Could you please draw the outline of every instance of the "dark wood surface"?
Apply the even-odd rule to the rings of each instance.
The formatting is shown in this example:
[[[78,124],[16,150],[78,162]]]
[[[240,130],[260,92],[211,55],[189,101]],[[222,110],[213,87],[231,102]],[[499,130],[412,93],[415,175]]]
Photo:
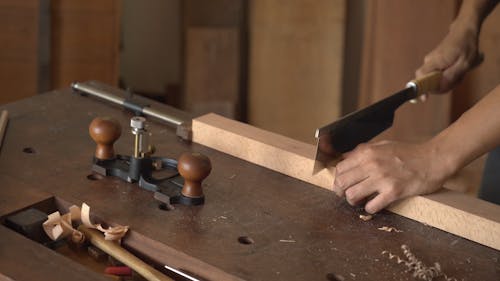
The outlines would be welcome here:
[[[0,217],[53,196],[63,201],[79,205],[84,202],[90,205],[92,213],[107,222],[131,226],[132,233],[124,239],[124,245],[136,252],[156,262],[173,264],[208,280],[246,279],[251,280],[326,280],[329,273],[340,275],[346,280],[413,280],[412,274],[404,272],[406,268],[380,254],[385,249],[402,256],[400,245],[407,244],[418,258],[429,265],[439,262],[446,275],[467,280],[500,280],[500,252],[478,244],[390,213],[380,213],[373,220],[365,222],[358,218],[360,210],[351,207],[328,191],[201,146],[180,141],[172,128],[152,121],[150,127],[158,155],[177,159],[184,151],[198,151],[208,156],[212,164],[212,172],[204,182],[205,205],[192,207],[178,206],[172,211],[160,210],[151,193],[131,184],[112,178],[88,180],[95,145],[88,134],[88,125],[95,116],[110,116],[119,120],[123,128],[122,137],[115,143],[115,151],[120,154],[132,154],[133,139],[128,129],[130,114],[116,107],[97,100],[72,94],[68,89],[41,95],[1,107],[9,110],[10,120],[0,156]],[[0,273],[15,280],[97,280],[96,274],[6,229],[0,226]],[[404,231],[399,233],[377,230],[383,226],[391,226]],[[54,263],[64,268],[52,277]],[[238,237],[247,237],[253,244],[241,244]],[[34,153],[23,153],[24,148],[32,148]]]

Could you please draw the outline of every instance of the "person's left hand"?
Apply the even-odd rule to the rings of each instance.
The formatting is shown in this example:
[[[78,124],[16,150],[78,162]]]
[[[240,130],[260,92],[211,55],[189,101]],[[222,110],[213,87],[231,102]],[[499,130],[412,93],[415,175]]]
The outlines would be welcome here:
[[[359,145],[352,151],[345,154],[345,159],[338,163],[336,167],[336,174],[334,182],[334,190],[338,196],[345,196],[349,204],[356,205],[362,204],[366,198],[372,198],[365,204],[365,210],[369,213],[375,213],[381,210],[394,201],[413,195],[430,193],[439,189],[448,175],[445,164],[437,153],[427,143],[421,144],[412,144],[384,141]]]

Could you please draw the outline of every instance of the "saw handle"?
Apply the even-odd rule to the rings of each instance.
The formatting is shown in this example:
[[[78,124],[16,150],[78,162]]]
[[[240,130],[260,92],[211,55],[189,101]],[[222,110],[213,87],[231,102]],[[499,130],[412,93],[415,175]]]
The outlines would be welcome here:
[[[416,93],[417,97],[419,97],[426,94],[430,92],[435,92],[439,91],[441,81],[442,77],[442,71],[433,71],[420,78],[412,80],[413,81],[408,82],[407,87],[415,87],[416,89]]]

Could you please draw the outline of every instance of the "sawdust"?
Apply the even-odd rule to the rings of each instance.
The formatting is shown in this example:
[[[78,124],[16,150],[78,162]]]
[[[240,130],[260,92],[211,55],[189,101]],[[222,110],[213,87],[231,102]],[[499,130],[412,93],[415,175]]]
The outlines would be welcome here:
[[[422,280],[427,281],[431,281],[437,278],[443,277],[447,281],[459,281],[453,277],[449,277],[442,272],[440,264],[436,261],[432,267],[427,266],[415,256],[407,245],[403,244],[401,248],[406,259],[402,259],[397,255],[385,250],[380,254],[387,255],[390,260],[395,259],[398,264],[402,264],[407,267],[406,272],[413,272],[413,277]]]

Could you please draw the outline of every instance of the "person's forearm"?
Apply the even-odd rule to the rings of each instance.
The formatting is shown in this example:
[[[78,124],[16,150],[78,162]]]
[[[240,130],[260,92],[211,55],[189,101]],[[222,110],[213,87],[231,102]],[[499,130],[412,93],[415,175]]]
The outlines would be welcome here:
[[[500,145],[500,84],[473,107],[465,113],[454,123],[435,137],[429,143],[431,149],[431,153],[435,153],[437,161],[441,163],[436,166],[444,169],[439,173],[450,176],[469,163],[473,160],[496,147]]]
[[[456,18],[451,27],[451,29],[456,28],[466,28],[472,31],[479,33],[482,24],[484,20],[494,8],[498,4],[499,0],[463,0],[460,9],[459,13]]]

